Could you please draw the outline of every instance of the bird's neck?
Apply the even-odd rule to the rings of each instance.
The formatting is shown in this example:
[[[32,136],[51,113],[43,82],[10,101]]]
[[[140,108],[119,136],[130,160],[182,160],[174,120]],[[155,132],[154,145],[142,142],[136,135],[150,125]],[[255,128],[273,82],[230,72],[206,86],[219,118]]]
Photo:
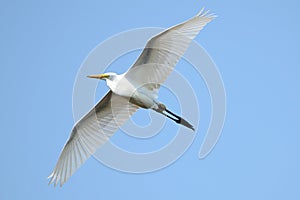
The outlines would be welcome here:
[[[115,75],[117,76],[112,80],[108,79],[106,81],[108,87],[116,94],[121,95],[119,96],[131,97],[134,91],[135,91],[135,87],[127,80],[123,73],[119,75]]]

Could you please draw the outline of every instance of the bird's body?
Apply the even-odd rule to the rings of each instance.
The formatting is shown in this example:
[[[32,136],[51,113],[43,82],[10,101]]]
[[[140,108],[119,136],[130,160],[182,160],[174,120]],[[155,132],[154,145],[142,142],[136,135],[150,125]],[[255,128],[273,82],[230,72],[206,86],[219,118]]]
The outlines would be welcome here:
[[[139,87],[131,80],[125,77],[126,73],[121,74],[119,75],[115,73],[109,72],[110,73],[105,73],[110,76],[106,79],[106,81],[107,85],[113,93],[118,95],[129,99],[129,102],[133,103],[138,106],[146,109],[153,108],[153,109],[158,108],[158,104],[160,104],[155,100],[158,96],[154,96],[153,92],[145,87],[141,86]],[[97,78],[95,74],[94,77],[93,76],[89,76],[89,77],[96,78]]]
[[[60,185],[64,184],[71,175],[100,147],[123,125],[138,108],[151,109],[171,119],[177,123],[194,130],[194,127],[184,119],[168,110],[165,105],[158,101],[158,92],[160,85],[164,82],[186,50],[190,43],[203,27],[214,18],[214,15],[209,15],[202,9],[199,14],[187,21],[166,30],[150,39],[140,56],[128,71],[119,75],[115,73],[109,73],[87,76],[90,77],[105,80],[110,90],[94,108],[93,108],[80,120],[74,126],[70,136],[63,149],[56,165],[50,177],[50,183],[58,184],[60,181]]]

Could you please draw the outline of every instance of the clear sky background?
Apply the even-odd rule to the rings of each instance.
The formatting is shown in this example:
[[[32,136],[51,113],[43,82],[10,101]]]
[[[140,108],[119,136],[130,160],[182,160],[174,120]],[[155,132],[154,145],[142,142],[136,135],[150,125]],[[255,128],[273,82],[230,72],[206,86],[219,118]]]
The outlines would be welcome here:
[[[300,117],[299,44],[299,2],[295,0],[280,1],[274,0],[230,1],[175,1],[171,0],[133,1],[109,1],[0,1],[1,46],[0,50],[1,66],[0,70],[1,104],[1,132],[0,199],[29,199],[33,200],[48,199],[232,199],[288,199],[293,200],[300,199],[300,132],[299,121]],[[165,169],[146,174],[129,174],[116,171],[101,164],[93,158],[88,160],[62,188],[49,186],[46,178],[54,167],[61,149],[65,142],[74,123],[72,115],[72,96],[74,80],[81,64],[91,50],[98,44],[114,34],[134,28],[147,27],[169,27],[192,17],[203,5],[219,16],[205,28],[196,39],[209,53],[217,65],[223,78],[227,94],[227,117],[222,135],[217,145],[208,157],[203,160],[198,160],[198,151],[203,138],[203,133],[197,133],[194,143],[180,159]],[[209,118],[208,109],[202,108],[205,123]],[[173,98],[165,98],[163,102],[172,107]],[[108,89],[103,85],[103,93]]]

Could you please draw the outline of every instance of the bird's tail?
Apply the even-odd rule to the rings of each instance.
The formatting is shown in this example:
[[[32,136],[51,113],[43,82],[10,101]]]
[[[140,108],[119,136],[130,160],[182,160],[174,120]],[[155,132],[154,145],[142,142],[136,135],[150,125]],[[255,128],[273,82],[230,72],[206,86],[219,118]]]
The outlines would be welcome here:
[[[194,127],[187,121],[181,117],[168,110],[164,104],[159,104],[158,107],[160,107],[156,110],[155,108],[155,112],[156,111],[162,114],[171,119],[177,123],[182,125],[193,130],[194,131],[195,131]]]

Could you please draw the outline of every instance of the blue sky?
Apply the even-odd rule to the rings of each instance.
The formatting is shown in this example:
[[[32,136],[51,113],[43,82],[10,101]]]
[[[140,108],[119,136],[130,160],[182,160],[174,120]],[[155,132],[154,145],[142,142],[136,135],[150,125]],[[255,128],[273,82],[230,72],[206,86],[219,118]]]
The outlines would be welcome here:
[[[300,199],[300,156],[299,115],[300,111],[299,56],[299,38],[300,32],[298,12],[299,4],[296,0],[278,1],[199,1],[118,1],[112,0],[107,2],[93,1],[53,1],[49,2],[33,1],[1,1],[0,11],[1,37],[1,85],[1,116],[2,138],[0,155],[2,159],[0,168],[1,180],[0,199],[9,199],[161,199]],[[196,39],[208,52],[217,65],[224,81],[227,97],[227,117],[222,135],[218,143],[209,156],[202,160],[198,159],[199,146],[203,140],[203,133],[197,133],[195,141],[180,159],[165,169],[145,174],[131,174],[115,171],[101,164],[93,158],[87,161],[62,188],[49,187],[46,178],[54,167],[60,151],[65,142],[74,123],[72,115],[72,95],[74,82],[79,67],[94,47],[114,34],[134,28],[149,27],[169,27],[192,17],[203,5],[219,16],[205,28]],[[209,98],[204,85],[198,87],[203,89],[202,111],[204,130],[209,118]],[[177,109],[173,98],[160,98],[169,106]],[[98,98],[106,91],[105,84],[101,83]],[[144,152],[143,146],[137,144],[137,148]],[[168,127],[168,134],[172,134],[173,129]],[[127,62],[135,60],[129,56]],[[177,127],[173,122],[169,125]],[[117,137],[116,142],[122,143]],[[121,69],[126,70],[128,65]]]

